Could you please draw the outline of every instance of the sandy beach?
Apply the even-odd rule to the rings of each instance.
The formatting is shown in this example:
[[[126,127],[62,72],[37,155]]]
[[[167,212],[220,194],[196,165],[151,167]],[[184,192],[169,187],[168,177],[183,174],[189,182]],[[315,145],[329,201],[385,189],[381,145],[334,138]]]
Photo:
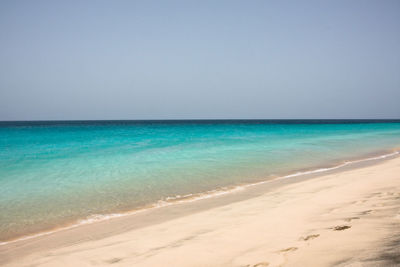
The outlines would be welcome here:
[[[300,177],[275,181],[224,196],[170,206],[134,215],[82,226],[27,240],[11,243],[0,247],[0,264],[6,266],[259,266],[400,266],[400,157],[366,163],[311,177]]]

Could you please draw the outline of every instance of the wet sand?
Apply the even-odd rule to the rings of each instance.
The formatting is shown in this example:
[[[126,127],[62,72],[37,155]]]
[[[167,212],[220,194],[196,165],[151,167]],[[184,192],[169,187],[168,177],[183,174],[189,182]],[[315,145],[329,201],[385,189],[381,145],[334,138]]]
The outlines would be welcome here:
[[[184,203],[79,227],[32,239],[11,243],[0,247],[0,264],[6,266],[259,266],[400,266],[400,157],[367,164],[361,163],[357,166],[317,175],[290,178],[273,181],[239,192],[189,203]]]

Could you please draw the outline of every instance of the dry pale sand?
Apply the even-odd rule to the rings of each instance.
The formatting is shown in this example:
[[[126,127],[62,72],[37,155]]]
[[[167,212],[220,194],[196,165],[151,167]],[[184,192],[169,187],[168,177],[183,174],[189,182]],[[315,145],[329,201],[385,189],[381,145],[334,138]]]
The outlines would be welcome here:
[[[400,266],[400,158],[394,158],[370,166],[351,169],[293,182],[284,182],[278,186],[272,186],[260,193],[242,193],[241,198],[231,201],[232,196],[217,198],[171,207],[164,208],[145,214],[59,232],[48,236],[14,243],[0,247],[0,262],[6,266],[268,266]],[[139,220],[147,221],[141,226],[132,226]],[[193,206],[198,206],[193,212]],[[186,209],[183,215],[179,213]],[[221,202],[217,205],[211,204]]]

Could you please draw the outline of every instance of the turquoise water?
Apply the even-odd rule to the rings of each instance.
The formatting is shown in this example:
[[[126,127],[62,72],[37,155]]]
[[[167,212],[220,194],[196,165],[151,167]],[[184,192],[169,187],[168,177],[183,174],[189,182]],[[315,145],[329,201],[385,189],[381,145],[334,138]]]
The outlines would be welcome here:
[[[0,123],[0,240],[7,240],[71,224],[93,216],[124,212],[150,206],[163,200],[190,194],[198,194],[248,183],[252,183],[302,170],[337,164],[346,159],[361,157],[373,153],[386,153],[400,147],[400,121],[395,122],[303,121],[166,121],[150,122],[111,121],[105,122],[6,122]]]

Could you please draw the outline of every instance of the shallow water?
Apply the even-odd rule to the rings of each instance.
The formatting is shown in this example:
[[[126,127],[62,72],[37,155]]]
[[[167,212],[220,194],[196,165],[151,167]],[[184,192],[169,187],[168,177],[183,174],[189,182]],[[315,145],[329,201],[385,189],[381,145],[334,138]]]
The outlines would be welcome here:
[[[237,185],[253,183],[303,170],[338,164],[347,159],[352,159],[374,153],[387,153],[400,147],[400,121],[382,121],[378,122],[358,121],[107,121],[85,122],[0,122],[0,240],[6,240],[69,224],[101,214],[118,213],[149,206],[160,201],[174,199],[190,194],[194,195],[218,189],[230,188]]]

